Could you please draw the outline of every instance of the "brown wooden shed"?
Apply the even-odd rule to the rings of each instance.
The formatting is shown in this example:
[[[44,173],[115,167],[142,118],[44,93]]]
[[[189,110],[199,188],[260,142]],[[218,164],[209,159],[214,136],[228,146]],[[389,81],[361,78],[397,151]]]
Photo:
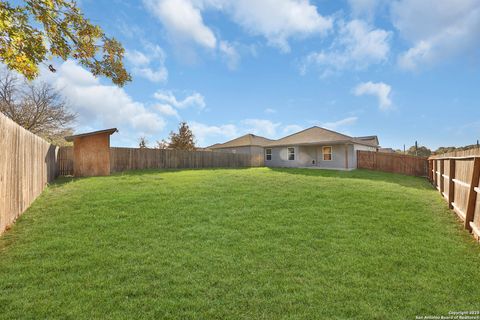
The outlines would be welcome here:
[[[110,174],[110,135],[118,131],[116,128],[109,129],[74,135],[65,137],[66,141],[73,142],[74,155],[73,159],[74,176],[78,177],[95,176],[105,176]]]

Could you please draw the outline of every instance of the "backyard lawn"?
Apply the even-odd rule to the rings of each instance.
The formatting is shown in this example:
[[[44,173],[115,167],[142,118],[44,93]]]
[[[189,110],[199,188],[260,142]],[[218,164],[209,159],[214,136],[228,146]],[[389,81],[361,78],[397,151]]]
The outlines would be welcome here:
[[[480,247],[461,226],[442,198],[424,179],[366,171],[342,172],[318,170],[253,168],[246,169],[139,171],[104,177],[77,179],[61,179],[42,194],[10,230],[0,237],[0,319],[90,319],[94,318],[127,319],[151,318],[157,319],[413,319],[417,316],[446,315],[451,311],[480,310]]]

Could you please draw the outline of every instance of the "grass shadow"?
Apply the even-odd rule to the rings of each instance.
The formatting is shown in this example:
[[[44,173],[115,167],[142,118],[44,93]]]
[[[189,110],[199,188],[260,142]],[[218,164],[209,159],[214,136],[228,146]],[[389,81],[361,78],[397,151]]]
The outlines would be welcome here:
[[[72,176],[58,176],[55,180],[49,183],[49,187],[58,187],[73,181],[79,179]]]
[[[247,170],[252,168],[250,167],[229,168],[227,167],[217,167],[215,168],[162,168],[140,169],[136,169],[128,170],[120,172],[112,172],[110,176],[117,176],[121,175],[132,176],[139,176],[146,175],[154,173],[164,173],[192,171],[211,171],[234,170]]]
[[[393,173],[376,171],[364,169],[358,169],[350,171],[333,170],[325,169],[292,168],[269,168],[270,170],[283,173],[308,176],[325,177],[351,179],[356,179],[376,181],[398,184],[404,187],[426,190],[433,189],[427,179],[422,177],[416,177]]]

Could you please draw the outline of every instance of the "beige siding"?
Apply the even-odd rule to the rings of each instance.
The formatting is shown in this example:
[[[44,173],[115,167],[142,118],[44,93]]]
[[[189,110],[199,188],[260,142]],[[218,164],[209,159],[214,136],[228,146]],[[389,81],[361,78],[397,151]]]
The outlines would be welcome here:
[[[269,167],[304,167],[310,165],[314,157],[312,157],[312,151],[305,147],[296,146],[292,146],[295,150],[295,160],[288,160],[288,152],[287,147],[272,147],[272,160],[268,161],[265,161],[265,165]]]
[[[332,169],[346,169],[346,156],[345,147],[347,146],[343,145],[331,145],[332,149],[332,160],[323,160],[323,146],[318,146],[318,167]],[[351,145],[347,145],[348,151],[348,169],[352,169],[351,162],[351,155],[353,152],[353,148]]]
[[[337,144],[337,145],[300,146],[291,146],[295,148],[295,160],[288,160],[287,146],[283,147],[272,147],[272,160],[264,162],[267,167],[315,167],[333,169],[339,169],[343,170],[356,168],[356,158],[355,149],[356,145]],[[332,160],[323,160],[323,146],[332,146]],[[345,148],[347,146],[348,155],[346,155]],[[365,147],[366,148],[375,150],[375,148]],[[363,148],[363,146],[358,147]]]

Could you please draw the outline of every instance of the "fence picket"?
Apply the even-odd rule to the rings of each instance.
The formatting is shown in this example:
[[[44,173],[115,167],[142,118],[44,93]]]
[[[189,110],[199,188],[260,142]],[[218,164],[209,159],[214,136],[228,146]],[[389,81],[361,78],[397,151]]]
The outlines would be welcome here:
[[[470,224],[474,219],[475,210],[477,195],[475,189],[478,185],[480,176],[480,158],[476,157],[473,163],[473,170],[469,189],[467,206],[465,218],[465,228],[471,232],[472,228]]]
[[[249,154],[238,154],[210,151],[186,151],[178,150],[156,149],[123,148],[113,147],[110,150],[111,172],[119,172],[128,170],[147,169],[178,168],[176,169],[223,167],[227,168],[246,167],[254,167],[263,166],[263,159]],[[73,172],[73,147],[61,147],[59,151],[58,161],[59,175],[71,175]]]
[[[449,159],[449,184],[448,182],[449,187],[448,200],[448,204],[450,209],[453,209],[453,205],[452,205],[455,200],[455,185],[453,180],[455,179],[455,160],[453,159]]]

